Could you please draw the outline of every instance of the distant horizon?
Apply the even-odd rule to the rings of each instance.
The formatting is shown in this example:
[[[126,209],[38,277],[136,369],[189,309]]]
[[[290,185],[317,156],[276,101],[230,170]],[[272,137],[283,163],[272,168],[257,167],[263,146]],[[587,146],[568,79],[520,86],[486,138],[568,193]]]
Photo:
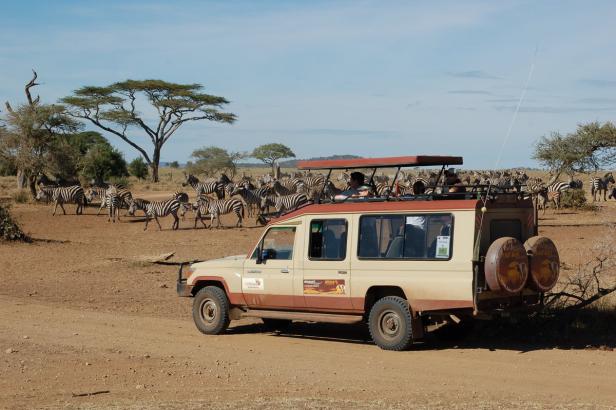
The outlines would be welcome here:
[[[83,85],[107,85],[121,80],[156,78],[179,83],[202,83],[207,93],[223,96],[232,101],[225,109],[238,115],[238,121],[232,125],[198,122],[184,125],[163,149],[161,160],[187,162],[194,149],[214,145],[233,151],[249,151],[263,143],[282,142],[303,158],[324,156],[337,151],[363,156],[390,156],[421,153],[463,155],[468,169],[538,167],[531,154],[537,139],[552,132],[572,133],[579,123],[616,120],[616,25],[616,2],[596,1],[590,7],[582,3],[527,2],[522,0],[422,3],[395,1],[384,3],[372,1],[296,1],[230,2],[181,0],[176,2],[111,0],[104,3],[61,1],[6,2],[0,20],[0,101],[24,102],[23,88],[36,68],[41,85],[34,90],[46,104],[57,101]],[[129,161],[139,154],[119,138],[102,133]],[[532,66],[534,70],[515,122],[511,121]],[[136,130],[139,144],[148,140]],[[503,144],[510,127],[510,139]],[[496,163],[502,148],[502,161]]]

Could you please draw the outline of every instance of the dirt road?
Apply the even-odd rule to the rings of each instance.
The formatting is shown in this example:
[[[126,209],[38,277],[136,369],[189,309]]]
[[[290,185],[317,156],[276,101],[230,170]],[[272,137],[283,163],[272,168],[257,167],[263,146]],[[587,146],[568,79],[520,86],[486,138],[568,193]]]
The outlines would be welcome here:
[[[294,324],[286,334],[267,333],[257,321],[236,322],[227,336],[204,336],[197,332],[190,319],[190,300],[174,296],[175,269],[134,262],[137,255],[176,251],[180,260],[196,256],[206,258],[244,252],[259,234],[261,229],[224,230],[217,232],[198,230],[142,232],[142,224],[125,221],[114,225],[92,215],[51,218],[46,206],[17,206],[14,213],[29,233],[40,240],[32,244],[0,244],[0,262],[3,285],[0,291],[0,408],[240,408],[540,408],[591,408],[616,406],[616,352],[591,349],[557,349],[547,344],[524,345],[483,340],[461,345],[437,343],[419,346],[415,351],[399,353],[382,351],[370,343],[364,327],[304,324]],[[561,246],[574,248],[574,242],[585,244],[602,228],[549,228]],[[91,396],[73,397],[77,393],[106,392]]]

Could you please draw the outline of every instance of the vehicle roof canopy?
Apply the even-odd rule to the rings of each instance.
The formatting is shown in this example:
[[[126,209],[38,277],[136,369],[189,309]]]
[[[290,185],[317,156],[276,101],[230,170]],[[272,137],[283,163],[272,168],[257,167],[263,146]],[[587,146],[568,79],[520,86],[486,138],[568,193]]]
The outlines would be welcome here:
[[[418,156],[403,156],[393,157],[371,158],[340,159],[332,160],[320,160],[298,161],[297,169],[306,170],[331,169],[345,169],[378,168],[407,167],[416,166],[436,166],[459,165],[463,165],[463,158],[455,156],[416,155]]]

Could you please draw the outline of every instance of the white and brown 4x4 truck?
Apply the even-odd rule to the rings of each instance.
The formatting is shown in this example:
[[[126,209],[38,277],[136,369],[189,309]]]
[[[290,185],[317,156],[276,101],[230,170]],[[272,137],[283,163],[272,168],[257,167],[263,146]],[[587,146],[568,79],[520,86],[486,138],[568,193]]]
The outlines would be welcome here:
[[[475,187],[482,192],[465,192],[470,188],[446,186],[445,167],[462,164],[462,157],[430,156],[403,157],[300,162],[300,169],[318,169],[335,170],[370,170],[373,177],[378,167],[399,169],[411,166],[442,166],[439,178],[428,194],[349,197],[343,200],[310,204],[270,220],[261,237],[250,253],[197,263],[179,272],[177,291],[180,296],[193,297],[193,318],[198,329],[205,334],[219,334],[225,331],[231,320],[247,317],[259,317],[271,328],[282,329],[295,320],[352,324],[366,321],[375,344],[384,349],[403,350],[422,337],[428,324],[452,319],[456,321],[469,317],[496,317],[498,313],[541,306],[543,294],[554,286],[559,277],[559,255],[551,239],[537,235],[537,216],[531,200],[523,199],[521,193],[498,192],[492,187]]]

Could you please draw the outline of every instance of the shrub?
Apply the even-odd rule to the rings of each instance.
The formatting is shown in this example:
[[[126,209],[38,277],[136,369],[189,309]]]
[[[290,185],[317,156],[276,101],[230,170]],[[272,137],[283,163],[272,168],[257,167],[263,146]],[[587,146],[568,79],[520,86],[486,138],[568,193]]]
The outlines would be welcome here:
[[[564,192],[561,198],[561,206],[566,208],[581,209],[585,209],[587,206],[587,202],[584,190],[582,189],[571,189]]]
[[[143,159],[143,158],[139,157],[130,162],[128,167],[129,173],[139,179],[145,179],[148,175],[148,166]]]
[[[101,184],[109,178],[116,177],[123,177],[128,176],[127,166],[121,152],[109,146],[101,144],[97,144],[89,148],[87,152],[81,161],[82,167],[82,175],[86,177],[94,180],[96,184]]]
[[[31,242],[31,239],[27,235],[23,233],[18,225],[12,218],[9,212],[8,207],[0,205],[0,239],[11,241],[18,241]]]
[[[179,168],[179,162],[177,161],[172,161],[169,165],[170,168],[174,168],[175,169]]]
[[[28,190],[24,189],[19,189],[21,190],[14,191],[11,196],[16,203],[25,203],[29,202],[30,196],[30,194]]]
[[[130,185],[129,179],[126,177],[121,177],[113,176],[115,177],[110,177],[108,180],[109,183],[114,184],[119,184],[124,186],[128,188]]]

